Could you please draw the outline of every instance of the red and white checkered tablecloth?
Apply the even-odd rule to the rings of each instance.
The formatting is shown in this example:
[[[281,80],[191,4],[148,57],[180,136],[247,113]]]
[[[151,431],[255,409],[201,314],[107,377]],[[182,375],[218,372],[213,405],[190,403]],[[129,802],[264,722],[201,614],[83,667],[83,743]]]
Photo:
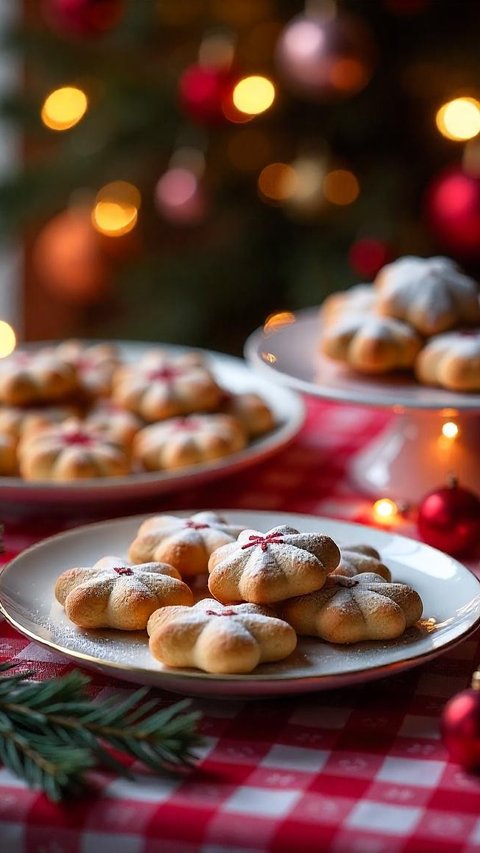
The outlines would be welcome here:
[[[186,778],[162,777],[139,771],[132,781],[102,771],[92,774],[95,791],[84,800],[55,806],[0,767],[0,853],[232,853],[333,851],[337,853],[467,853],[480,850],[480,781],[450,762],[439,738],[439,715],[447,698],[466,686],[480,654],[478,633],[429,664],[396,676],[357,687],[309,695],[248,702],[194,700],[194,705],[203,712],[202,730],[206,740],[196,767]],[[311,401],[306,426],[297,442],[257,468],[206,487],[159,499],[150,510],[227,507],[295,511],[366,521],[370,501],[360,497],[346,480],[348,460],[385,424],[385,414]],[[5,623],[0,624],[1,660],[15,660],[42,678],[67,672],[71,666],[65,660],[19,635]],[[6,559],[59,527],[41,520],[6,524]],[[98,697],[129,694],[134,686],[94,673],[91,692]],[[155,691],[167,705],[179,698],[169,693]],[[406,523],[403,533],[416,534]]]

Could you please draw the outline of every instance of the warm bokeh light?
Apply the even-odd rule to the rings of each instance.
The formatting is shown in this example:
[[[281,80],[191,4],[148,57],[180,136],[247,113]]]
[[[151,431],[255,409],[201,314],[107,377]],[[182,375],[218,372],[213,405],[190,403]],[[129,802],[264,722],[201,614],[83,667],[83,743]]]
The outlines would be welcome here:
[[[296,318],[294,313],[287,311],[283,311],[274,313],[268,316],[264,324],[264,332],[271,332],[286,325],[290,325],[296,322]]]
[[[196,176],[190,171],[184,168],[171,168],[159,179],[156,189],[156,199],[170,206],[181,206],[192,199],[197,191],[198,183]]]
[[[41,111],[41,118],[44,124],[52,130],[61,131],[65,131],[76,125],[83,118],[88,106],[88,101],[84,92],[80,88],[67,86],[57,89],[50,93],[44,102]]]
[[[480,103],[475,98],[469,97],[459,97],[443,105],[438,111],[436,115],[436,125],[441,134],[447,138],[456,141],[462,141],[470,139],[476,136],[480,131]]]
[[[136,207],[120,204],[115,202],[102,201],[97,202],[92,213],[92,223],[97,231],[107,236],[114,237],[122,236],[133,229],[137,221],[138,215],[138,211]]]
[[[6,357],[14,351],[16,344],[16,336],[13,327],[5,321],[0,321],[0,358]]]
[[[344,169],[338,169],[330,171],[325,177],[323,184],[323,191],[326,199],[332,203],[341,206],[345,206],[354,202],[358,197],[360,190],[359,182],[353,173]]]
[[[169,168],[160,178],[155,189],[155,203],[158,211],[167,219],[178,224],[189,225],[197,224],[205,217],[206,209],[206,202],[201,185],[195,173],[189,169],[180,167]]]
[[[236,108],[247,115],[257,115],[268,110],[273,103],[275,98],[275,88],[272,82],[268,78],[256,75],[252,75],[244,78],[237,83],[233,91],[233,102]]]
[[[92,223],[97,231],[107,236],[114,237],[119,237],[129,232],[134,228],[138,218],[138,212],[141,202],[140,192],[133,184],[123,181],[116,181],[105,185],[97,193],[95,205],[92,214]]]
[[[277,361],[277,356],[270,352],[262,352],[262,359],[268,363],[271,364],[275,364]]]
[[[262,196],[267,199],[274,202],[279,202],[284,201],[291,197],[295,191],[297,180],[297,176],[293,167],[285,163],[278,162],[267,165],[261,172],[258,178],[258,188]]]
[[[459,433],[459,429],[456,423],[452,421],[446,421],[442,426],[442,434],[445,438],[453,440],[457,437]]]
[[[370,79],[371,73],[370,69],[360,60],[353,57],[342,57],[333,63],[330,74],[330,81],[334,88],[341,92],[352,94],[359,91],[365,87]]]
[[[379,523],[388,524],[392,522],[397,517],[399,510],[397,504],[392,500],[388,498],[381,498],[374,503],[372,510],[374,519]]]
[[[304,156],[296,159],[292,164],[296,177],[295,185],[288,201],[290,214],[294,212],[296,216],[307,217],[315,216],[324,204],[323,184],[325,176],[325,160],[323,156]]]

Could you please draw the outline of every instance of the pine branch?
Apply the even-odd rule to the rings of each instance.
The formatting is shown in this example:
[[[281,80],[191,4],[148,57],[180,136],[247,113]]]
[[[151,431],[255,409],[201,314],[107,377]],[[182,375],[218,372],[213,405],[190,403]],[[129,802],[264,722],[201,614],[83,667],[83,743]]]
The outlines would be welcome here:
[[[185,713],[190,701],[185,700],[163,709],[158,709],[158,701],[152,698],[144,701],[149,690],[142,688],[120,703],[113,699],[96,704],[89,699],[85,689],[91,680],[77,670],[64,676],[34,683],[26,681],[26,676],[12,673],[0,677],[0,760],[31,787],[41,789],[53,801],[80,794],[87,784],[86,773],[92,767],[102,765],[128,776],[128,768],[110,752],[109,747],[140,762],[155,771],[180,771],[191,765],[195,758],[194,749],[202,742],[197,730],[199,714],[195,712]],[[11,664],[0,664],[0,673],[13,669]]]

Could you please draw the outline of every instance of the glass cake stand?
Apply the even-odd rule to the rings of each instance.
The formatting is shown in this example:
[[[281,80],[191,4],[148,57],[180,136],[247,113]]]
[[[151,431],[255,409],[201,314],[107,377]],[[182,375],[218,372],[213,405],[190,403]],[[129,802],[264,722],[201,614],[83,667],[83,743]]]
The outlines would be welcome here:
[[[338,402],[391,410],[395,415],[384,431],[355,457],[350,473],[352,479],[363,492],[376,497],[387,495],[395,499],[418,501],[430,490],[440,485],[453,473],[463,485],[480,491],[480,394],[462,394],[421,385],[409,376],[365,377],[353,373],[342,365],[321,356],[318,351],[318,343],[321,332],[319,308],[311,308],[292,315],[279,316],[279,323],[255,330],[245,343],[245,356],[252,365],[272,381],[314,396]],[[458,427],[456,438],[447,438],[442,431],[443,425],[450,420]]]

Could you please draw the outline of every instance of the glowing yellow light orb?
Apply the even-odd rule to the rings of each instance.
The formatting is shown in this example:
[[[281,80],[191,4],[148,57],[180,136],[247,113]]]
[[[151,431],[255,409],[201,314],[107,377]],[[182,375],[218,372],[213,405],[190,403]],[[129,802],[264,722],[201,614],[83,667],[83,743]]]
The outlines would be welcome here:
[[[41,118],[43,123],[52,130],[61,131],[65,131],[76,125],[83,118],[88,106],[88,100],[84,92],[80,88],[68,86],[62,87],[51,92],[44,101],[41,111]]]
[[[442,433],[445,438],[450,439],[455,439],[459,433],[459,429],[456,423],[452,421],[447,421],[442,426]]]
[[[137,222],[138,212],[141,202],[140,192],[135,185],[125,181],[114,181],[102,187],[97,194],[96,201],[92,214],[92,223],[96,230],[107,236],[114,237],[120,237],[132,230]]]
[[[11,325],[4,321],[0,321],[0,358],[6,357],[14,351],[16,344],[16,335]]]
[[[394,501],[388,498],[383,498],[376,501],[373,505],[373,516],[377,522],[388,523],[394,520],[398,514],[398,506]]]
[[[438,111],[436,115],[436,125],[441,134],[447,138],[456,141],[462,141],[470,139],[476,136],[480,131],[480,102],[471,97],[459,97],[443,105]]]
[[[96,230],[107,236],[114,237],[120,237],[132,230],[135,226],[138,216],[138,211],[136,207],[115,202],[105,201],[100,201],[96,203],[92,213],[92,223]]]
[[[273,104],[275,97],[275,88],[272,82],[268,78],[261,76],[254,75],[241,79],[235,87],[233,93],[233,103],[238,110],[249,115],[257,115],[265,111]]]
[[[360,190],[359,182],[354,174],[348,170],[340,169],[330,171],[325,177],[323,184],[323,193],[328,202],[341,206],[345,206],[354,202],[358,197]]]

